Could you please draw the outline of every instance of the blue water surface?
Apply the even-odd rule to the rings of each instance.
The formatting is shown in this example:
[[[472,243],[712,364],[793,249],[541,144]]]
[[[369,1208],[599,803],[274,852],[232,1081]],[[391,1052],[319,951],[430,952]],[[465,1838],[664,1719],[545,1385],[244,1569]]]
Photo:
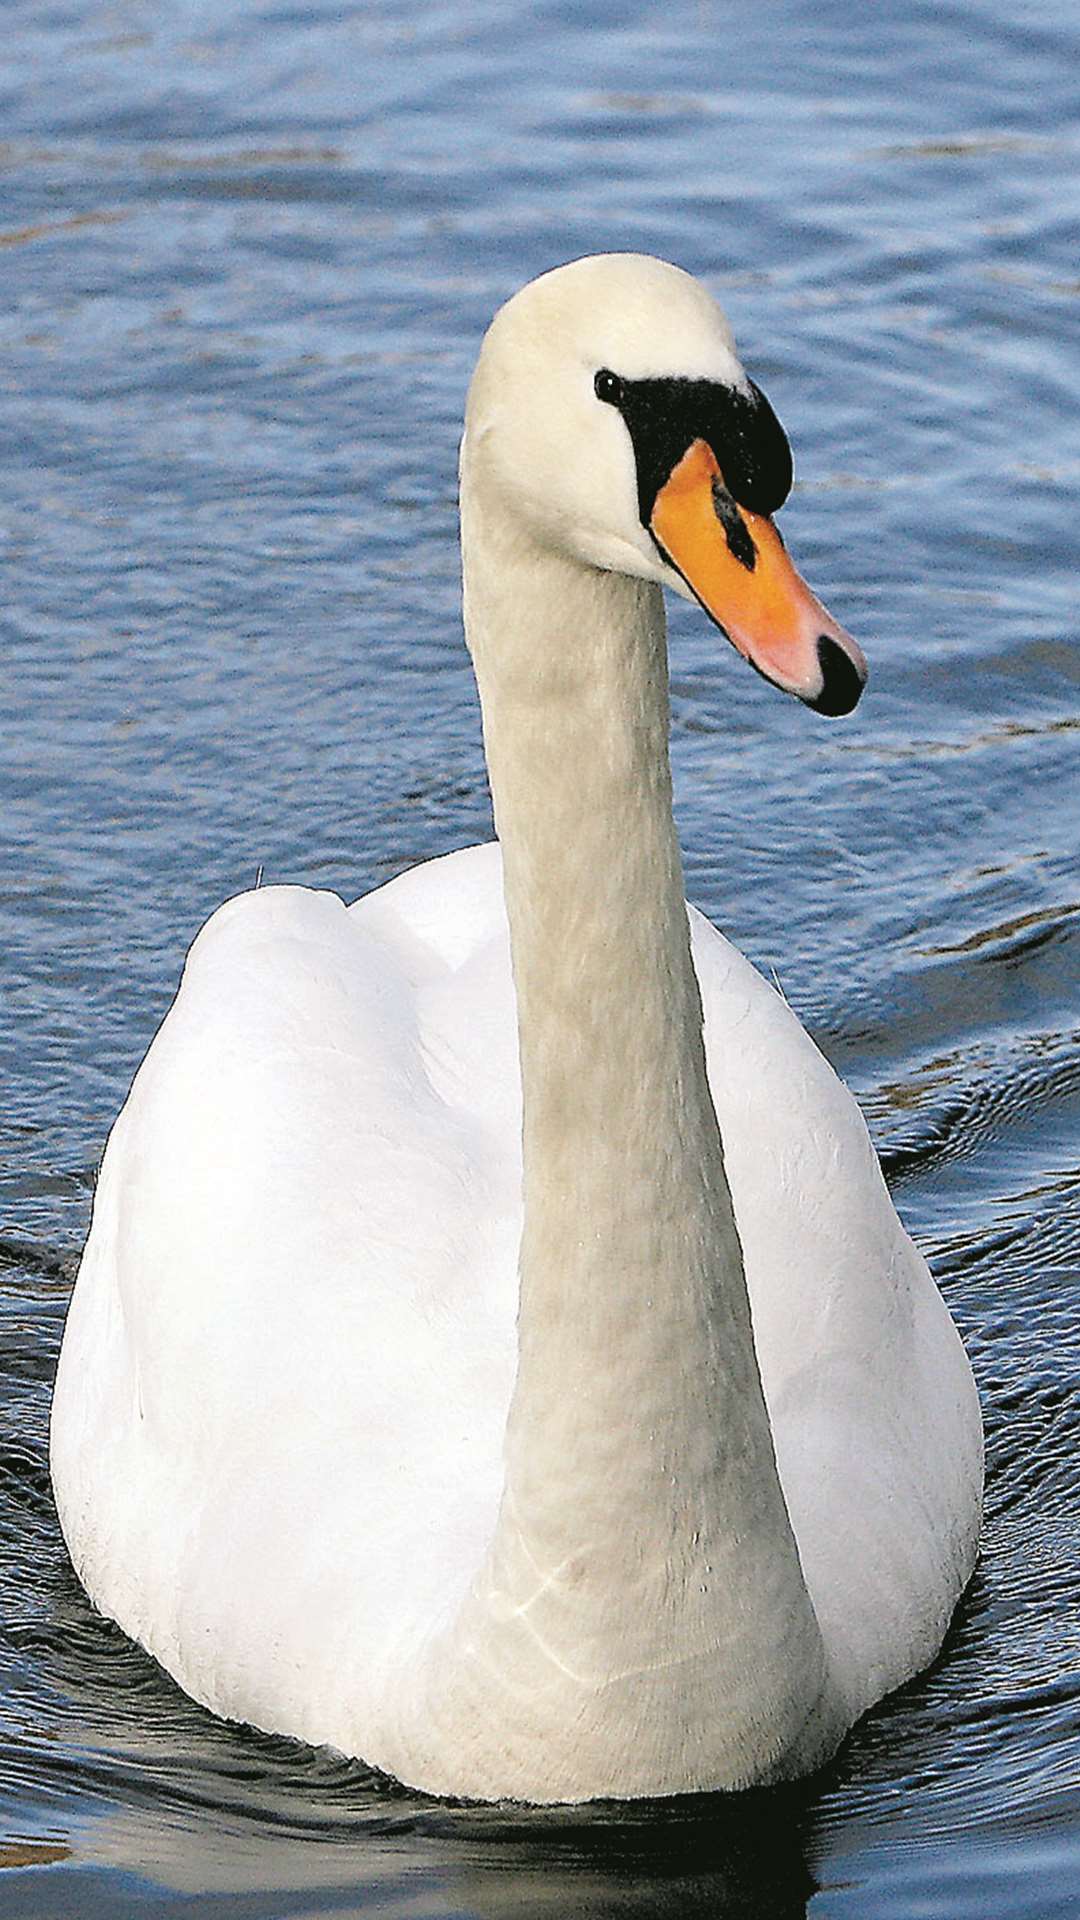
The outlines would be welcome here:
[[[1080,515],[1080,18],[1070,0],[644,5],[318,0],[9,0],[0,23],[0,547],[0,1050],[4,1087],[0,1267],[0,1915],[302,1916],[804,1916],[817,1920],[1043,1919],[1080,1913],[1080,1285],[1080,1088],[1076,529]],[[673,759],[690,894],[781,986],[863,1102],[904,1218],[929,1256],[976,1365],[988,1432],[984,1557],[939,1663],[859,1725],[828,1775],[789,1793],[560,1814],[441,1807],[375,1779],[361,1766],[212,1721],[90,1610],[68,1569],[48,1490],[45,1421],[57,1346],[103,1140],[207,912],[258,875],[359,893],[414,862],[491,834],[476,703],[460,632],[454,459],[465,388],[482,330],[497,304],[533,273],[580,252],[640,247],[681,262],[713,286],[796,446],[798,484],[782,523],[802,568],[871,656],[872,685],[856,716],[830,725],[770,692],[690,608],[672,608]]]

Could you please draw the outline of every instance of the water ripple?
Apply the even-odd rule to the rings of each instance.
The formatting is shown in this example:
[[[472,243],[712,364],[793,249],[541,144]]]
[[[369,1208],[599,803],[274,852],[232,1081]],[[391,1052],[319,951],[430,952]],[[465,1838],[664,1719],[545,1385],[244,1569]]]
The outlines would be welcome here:
[[[3,406],[0,793],[0,1045],[5,1077],[0,1279],[0,1730],[4,1750],[0,1914],[142,1914],[186,1893],[201,1914],[630,1915],[1064,1917],[1080,1880],[1080,1577],[1076,1544],[1080,1073],[1076,1002],[1076,650],[1077,26],[1066,0],[1020,11],[1001,0],[913,0],[860,14],[836,0],[785,0],[732,22],[711,0],[678,16],[599,5],[246,0],[223,10],[14,3],[5,14]],[[795,443],[799,480],[782,524],[800,564],[868,648],[873,678],[859,713],[833,726],[772,698],[687,608],[672,610],[673,766],[690,892],[781,987],[862,1098],[902,1213],[926,1250],[970,1347],[983,1396],[989,1460],[984,1554],[939,1663],[858,1726],[832,1769],[796,1793],[556,1814],[427,1803],[349,1762],[211,1720],[90,1608],[67,1566],[48,1487],[48,1389],[103,1140],[204,917],[259,872],[356,894],[408,864],[491,834],[475,697],[460,641],[454,488],[457,429],[476,342],[493,308],[534,271],[597,247],[642,247],[682,261],[715,284]]]

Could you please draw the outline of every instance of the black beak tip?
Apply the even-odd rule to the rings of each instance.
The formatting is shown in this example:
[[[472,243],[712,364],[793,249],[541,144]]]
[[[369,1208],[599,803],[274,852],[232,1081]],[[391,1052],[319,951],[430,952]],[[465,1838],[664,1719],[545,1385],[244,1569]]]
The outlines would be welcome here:
[[[817,697],[807,702],[814,710],[828,716],[841,716],[852,711],[860,698],[865,682],[865,675],[840,645],[828,635],[820,635],[817,641],[817,653],[822,675],[822,689]]]

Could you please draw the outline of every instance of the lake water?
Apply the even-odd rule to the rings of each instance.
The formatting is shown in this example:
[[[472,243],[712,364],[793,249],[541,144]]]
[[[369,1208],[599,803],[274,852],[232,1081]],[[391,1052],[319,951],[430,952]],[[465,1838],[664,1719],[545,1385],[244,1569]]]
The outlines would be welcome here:
[[[1071,0],[644,5],[318,0],[9,0],[2,17],[0,611],[0,1044],[4,1073],[0,1269],[0,1915],[455,1916],[803,1916],[824,1920],[1080,1913],[1080,1282],[1080,925],[1076,532],[1080,490],[1080,19]],[[870,654],[872,684],[855,717],[829,724],[771,693],[689,608],[673,609],[674,762],[690,895],[770,973],[862,1099],[904,1218],[926,1251],[968,1343],[985,1403],[989,1478],[983,1559],[940,1662],[858,1727],[828,1774],[792,1793],[547,1815],[440,1807],[374,1779],[361,1766],[213,1722],[88,1608],[67,1566],[47,1486],[46,1425],[51,1375],[102,1143],[206,913],[258,874],[359,893],[415,861],[491,834],[477,710],[459,629],[454,456],[466,379],[489,313],[525,278],[576,253],[631,246],[669,256],[706,278],[729,308],[747,362],[789,428],[800,478],[782,525],[805,572]]]

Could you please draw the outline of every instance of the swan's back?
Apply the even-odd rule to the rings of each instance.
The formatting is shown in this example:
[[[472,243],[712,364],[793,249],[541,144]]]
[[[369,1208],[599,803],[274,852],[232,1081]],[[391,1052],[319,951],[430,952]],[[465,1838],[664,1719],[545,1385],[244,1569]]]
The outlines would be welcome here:
[[[400,1676],[460,1603],[492,1536],[502,1484],[502,1440],[515,1369],[516,1262],[521,1223],[520,1098],[514,1004],[498,848],[470,848],[406,875],[347,910],[333,895],[273,887],[227,903],[194,942],[177,999],[138,1075],[107,1149],[57,1383],[52,1454],[59,1507],[74,1562],[93,1599],[214,1710],[378,1758],[377,1726],[402,1714]],[[705,1007],[710,1073],[745,1257],[759,1357],[780,1469],[806,1577],[840,1687],[856,1713],[932,1654],[973,1554],[980,1451],[978,1412],[959,1341],[922,1261],[895,1219],[858,1110],[781,999],[697,913],[693,946]]]

